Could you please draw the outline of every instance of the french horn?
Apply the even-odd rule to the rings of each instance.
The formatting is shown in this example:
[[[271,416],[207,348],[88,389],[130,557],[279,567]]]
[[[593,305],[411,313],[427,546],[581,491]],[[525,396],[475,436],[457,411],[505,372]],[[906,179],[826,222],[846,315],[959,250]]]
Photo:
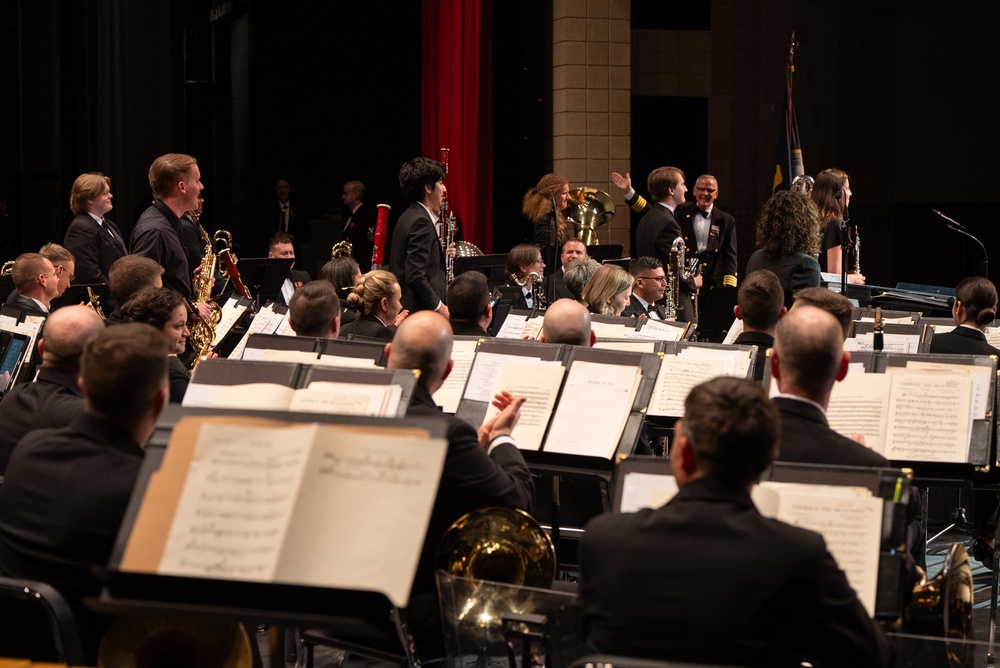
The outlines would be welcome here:
[[[609,194],[596,188],[590,187],[583,187],[570,190],[567,207],[564,211],[565,218],[573,223],[575,231],[575,237],[580,240],[586,245],[599,245],[597,234],[597,228],[604,225],[613,218],[615,211],[615,203]]]

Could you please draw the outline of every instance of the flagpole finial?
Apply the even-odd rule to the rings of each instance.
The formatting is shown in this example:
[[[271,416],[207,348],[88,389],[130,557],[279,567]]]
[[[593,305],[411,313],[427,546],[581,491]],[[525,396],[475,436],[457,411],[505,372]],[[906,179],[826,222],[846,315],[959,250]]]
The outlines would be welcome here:
[[[794,29],[791,35],[791,40],[789,44],[789,51],[787,69],[788,74],[794,73],[794,57],[796,48],[799,44],[796,39]]]

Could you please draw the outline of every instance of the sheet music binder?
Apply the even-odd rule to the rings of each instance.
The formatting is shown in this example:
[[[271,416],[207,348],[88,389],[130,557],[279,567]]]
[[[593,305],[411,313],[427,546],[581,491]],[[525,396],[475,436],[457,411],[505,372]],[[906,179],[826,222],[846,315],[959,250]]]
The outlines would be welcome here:
[[[246,620],[305,627],[356,627],[359,632],[371,624],[385,625],[389,613],[397,609],[385,594],[380,592],[289,584],[171,576],[123,571],[119,568],[152,475],[160,468],[175,425],[184,416],[232,416],[240,413],[232,410],[188,408],[170,404],[162,413],[146,448],[142,466],[106,569],[101,572],[104,586],[99,598],[86,602],[97,611],[113,614],[146,614],[155,612],[187,615],[193,613],[220,618]],[[424,431],[431,438],[446,438],[447,424],[443,418],[418,418],[392,419],[282,412],[256,411],[253,416],[295,423],[319,423],[337,425]]]
[[[375,366],[384,367],[387,361],[384,354],[386,340],[374,341],[327,339],[319,352],[321,356],[328,355],[361,359],[370,359],[375,362]]]
[[[256,333],[249,336],[244,351],[244,359],[246,355],[246,349],[274,350],[308,352],[314,352],[318,356],[323,347],[324,339],[311,337],[289,336],[285,335]]]
[[[882,330],[884,334],[890,334],[919,337],[919,352],[928,353],[935,331],[923,321],[916,324],[894,323],[884,323]],[[873,333],[875,328],[875,323],[866,321],[854,321],[848,338],[854,338]],[[882,317],[887,317],[884,311]]]
[[[876,619],[895,620],[901,616],[910,596],[907,587],[905,550],[907,529],[906,522],[907,505],[911,491],[911,475],[906,469],[821,465],[784,462],[774,462],[761,476],[762,481],[862,487],[870,490],[872,494],[891,504],[891,512],[883,512],[875,609]],[[632,473],[669,477],[674,476],[668,459],[639,456],[621,460],[615,468],[612,483],[613,495],[612,512],[621,512],[626,478]]]
[[[298,388],[306,388],[311,382],[326,382],[349,383],[379,385],[397,385],[403,390],[395,417],[403,418],[406,414],[419,377],[415,371],[407,369],[363,369],[341,368],[318,365],[313,366],[303,365]]]

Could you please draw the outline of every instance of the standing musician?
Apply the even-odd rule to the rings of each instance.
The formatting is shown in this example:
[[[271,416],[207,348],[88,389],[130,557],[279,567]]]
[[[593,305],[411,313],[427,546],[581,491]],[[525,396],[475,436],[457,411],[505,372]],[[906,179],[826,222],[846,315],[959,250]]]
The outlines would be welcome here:
[[[364,202],[366,190],[364,184],[356,179],[344,184],[341,197],[344,207],[348,214],[343,228],[340,233],[340,241],[348,241],[352,247],[352,254],[364,274],[371,269],[371,263],[374,246],[374,238],[376,222],[376,215],[374,210]]]
[[[568,204],[570,187],[567,179],[561,175],[550,173],[542,177],[535,186],[527,191],[522,200],[522,213],[533,225],[532,240],[542,248],[542,256],[546,264],[553,267],[557,266],[557,256],[563,243],[574,236],[574,229],[563,213]]]
[[[717,180],[713,175],[706,174],[698,177],[694,189],[695,201],[682,204],[676,211],[676,217],[680,225],[686,246],[686,258],[699,258],[699,270],[703,277],[702,289],[707,290],[720,284],[716,276],[717,269],[721,273],[721,285],[735,287],[737,283],[737,242],[735,218],[714,205],[719,193]]]
[[[65,234],[63,246],[71,252],[76,260],[76,279],[83,284],[108,283],[108,273],[112,264],[127,253],[123,236],[116,224],[105,217],[113,209],[110,187],[110,178],[98,172],[81,174],[74,182],[71,191],[70,206],[75,216]],[[109,311],[117,307],[117,301],[109,300],[105,307]]]
[[[401,286],[403,307],[411,312],[422,310],[433,310],[448,318],[449,314],[446,304],[446,278],[445,257],[436,230],[441,204],[447,193],[443,180],[445,176],[443,163],[423,157],[417,157],[401,166],[399,178],[401,189],[411,204],[400,217],[393,232],[390,250],[389,270],[398,278]]]
[[[816,177],[811,196],[819,211],[824,251],[820,255],[821,269],[828,273],[839,274],[843,273],[843,225],[848,222],[847,235],[847,280],[853,284],[865,284],[865,278],[860,272],[860,242],[856,227],[851,227],[848,209],[852,194],[850,187],[849,175],[843,171],[832,167],[824,170]]]

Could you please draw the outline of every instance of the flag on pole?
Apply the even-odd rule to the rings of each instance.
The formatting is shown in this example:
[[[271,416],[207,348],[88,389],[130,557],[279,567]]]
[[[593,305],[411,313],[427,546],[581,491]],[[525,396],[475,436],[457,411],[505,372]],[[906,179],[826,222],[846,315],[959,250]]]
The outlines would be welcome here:
[[[775,166],[772,191],[789,189],[793,180],[797,177],[805,174],[804,164],[793,103],[793,87],[792,82],[794,71],[794,52],[797,45],[793,31],[790,47],[788,63],[786,70],[784,101],[781,114],[782,118],[779,128],[779,136],[775,148]]]

